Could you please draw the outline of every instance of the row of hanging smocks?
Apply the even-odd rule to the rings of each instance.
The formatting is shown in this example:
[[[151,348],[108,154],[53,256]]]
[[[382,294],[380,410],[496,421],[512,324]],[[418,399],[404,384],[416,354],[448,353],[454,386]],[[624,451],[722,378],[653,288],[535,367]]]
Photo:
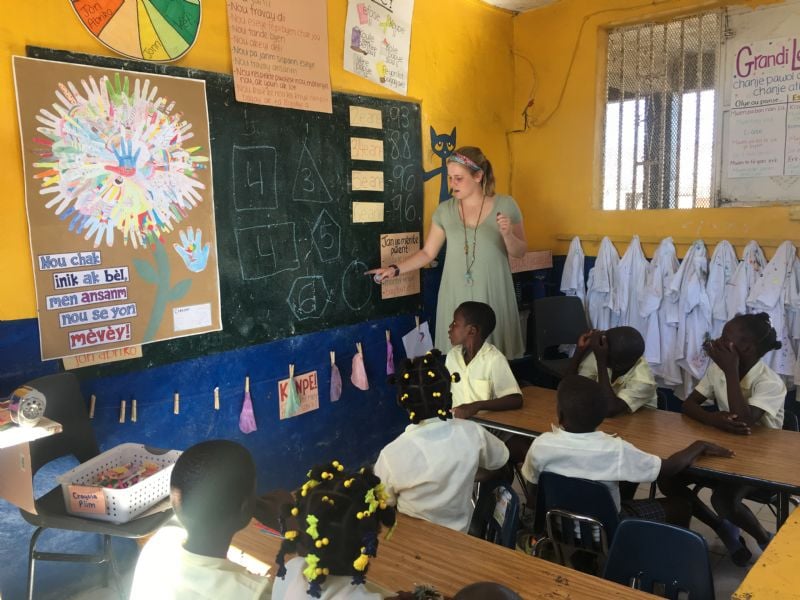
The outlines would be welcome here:
[[[772,259],[760,272],[758,277],[750,289],[747,298],[748,312],[765,312],[769,315],[771,322],[777,333],[777,338],[782,344],[782,349],[770,351],[761,359],[779,375],[793,377],[795,370],[796,354],[790,336],[788,311],[796,312],[800,307],[797,303],[798,295],[798,280],[795,268],[796,256],[796,248],[791,242],[785,241],[780,245]]]
[[[745,247],[742,255],[742,259],[738,264],[732,279],[727,283],[725,297],[728,319],[738,314],[744,314],[748,312],[747,299],[751,289],[760,276],[761,272],[767,266],[767,261],[763,252],[757,242],[751,240]]]
[[[568,296],[576,296],[582,300],[585,304],[586,290],[584,268],[585,255],[578,237],[574,237],[571,241],[564,267],[560,287],[560,291]]]
[[[668,285],[665,295],[678,303],[677,328],[674,356],[681,370],[681,385],[674,390],[680,399],[685,399],[705,373],[709,359],[703,348],[704,341],[711,331],[711,309],[706,288],[708,273],[708,260],[705,246],[702,241],[696,241],[692,245]]]
[[[634,235],[626,251],[617,266],[616,283],[617,305],[620,311],[619,324],[630,326],[638,330],[646,341],[650,322],[650,315],[642,313],[641,303],[649,264],[641,247],[639,237]]]
[[[591,328],[605,330],[620,324],[620,310],[618,304],[618,294],[616,289],[617,267],[619,263],[619,256],[616,249],[608,237],[604,237],[600,245],[594,268],[590,270],[587,283],[586,306]]]
[[[727,240],[718,243],[712,255],[709,265],[708,281],[706,287],[711,309],[712,320],[711,337],[716,339],[721,335],[724,325],[730,319],[726,301],[726,289],[733,278],[739,263],[732,245]]]
[[[641,313],[650,316],[650,322],[645,339],[645,356],[660,386],[672,388],[682,383],[681,372],[675,356],[675,351],[679,316],[677,298],[665,297],[665,291],[679,267],[675,248],[672,238],[665,238],[660,244],[654,253],[647,272],[643,291],[640,301]]]

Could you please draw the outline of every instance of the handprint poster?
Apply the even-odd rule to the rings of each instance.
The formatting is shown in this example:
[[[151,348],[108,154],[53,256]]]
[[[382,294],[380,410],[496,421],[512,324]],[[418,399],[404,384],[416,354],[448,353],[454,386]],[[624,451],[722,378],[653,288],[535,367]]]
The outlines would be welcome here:
[[[15,56],[13,60],[25,180],[25,192],[37,301],[42,359],[53,359],[220,330],[221,323],[209,132],[204,81],[91,67]]]

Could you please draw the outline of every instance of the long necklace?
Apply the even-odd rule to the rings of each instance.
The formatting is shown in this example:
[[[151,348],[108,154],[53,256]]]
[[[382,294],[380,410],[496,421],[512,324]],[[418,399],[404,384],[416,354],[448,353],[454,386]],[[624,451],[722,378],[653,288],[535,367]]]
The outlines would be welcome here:
[[[473,278],[471,270],[475,262],[476,258],[477,230],[480,223],[483,208],[485,203],[486,195],[484,194],[480,205],[479,212],[474,230],[472,248],[472,257],[469,261],[469,247],[467,234],[466,217],[464,210],[463,201],[460,200],[461,216],[464,233],[464,241],[465,263],[466,268],[464,277],[466,285],[473,285]]]

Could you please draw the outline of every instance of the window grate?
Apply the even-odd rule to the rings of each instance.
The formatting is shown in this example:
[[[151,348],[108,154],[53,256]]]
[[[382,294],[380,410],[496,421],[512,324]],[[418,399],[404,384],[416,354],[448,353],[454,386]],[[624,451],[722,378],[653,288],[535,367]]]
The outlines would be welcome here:
[[[603,210],[711,207],[712,200],[713,157],[717,72],[722,36],[722,13],[712,12],[662,23],[652,23],[609,30],[608,39],[603,154]]]

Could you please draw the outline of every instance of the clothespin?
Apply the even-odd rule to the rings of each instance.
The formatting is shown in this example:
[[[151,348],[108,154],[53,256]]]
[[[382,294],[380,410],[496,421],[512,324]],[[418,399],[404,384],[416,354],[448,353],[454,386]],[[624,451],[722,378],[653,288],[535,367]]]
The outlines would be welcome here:
[[[245,393],[248,394],[250,393],[249,382],[249,375],[247,375],[245,379]]]
[[[331,366],[334,366],[335,364],[335,351],[331,351],[329,352],[330,356],[330,360]]]
[[[89,418],[92,419],[94,418],[95,409],[96,401],[96,397],[93,393],[90,397]]]
[[[419,316],[415,316],[416,330],[419,330],[420,328],[420,318]]]
[[[174,393],[173,404],[173,414],[176,415],[180,414],[180,401],[179,394],[177,391]]]
[[[293,364],[289,364],[289,378],[293,378],[294,377],[295,365]]]
[[[214,410],[219,410],[220,408],[219,389],[218,385],[217,387],[215,387],[213,391],[214,401]]]
[[[137,401],[136,399],[132,399],[131,414],[131,422],[135,423],[136,421],[137,423],[138,416],[137,405]]]
[[[358,354],[363,354],[362,345],[360,342],[357,342],[356,345]]]
[[[391,337],[391,333],[389,329],[386,329],[385,332],[386,341],[389,342]]]
[[[122,399],[124,400],[121,400],[120,408],[119,423],[125,423],[126,415],[126,400]]]

